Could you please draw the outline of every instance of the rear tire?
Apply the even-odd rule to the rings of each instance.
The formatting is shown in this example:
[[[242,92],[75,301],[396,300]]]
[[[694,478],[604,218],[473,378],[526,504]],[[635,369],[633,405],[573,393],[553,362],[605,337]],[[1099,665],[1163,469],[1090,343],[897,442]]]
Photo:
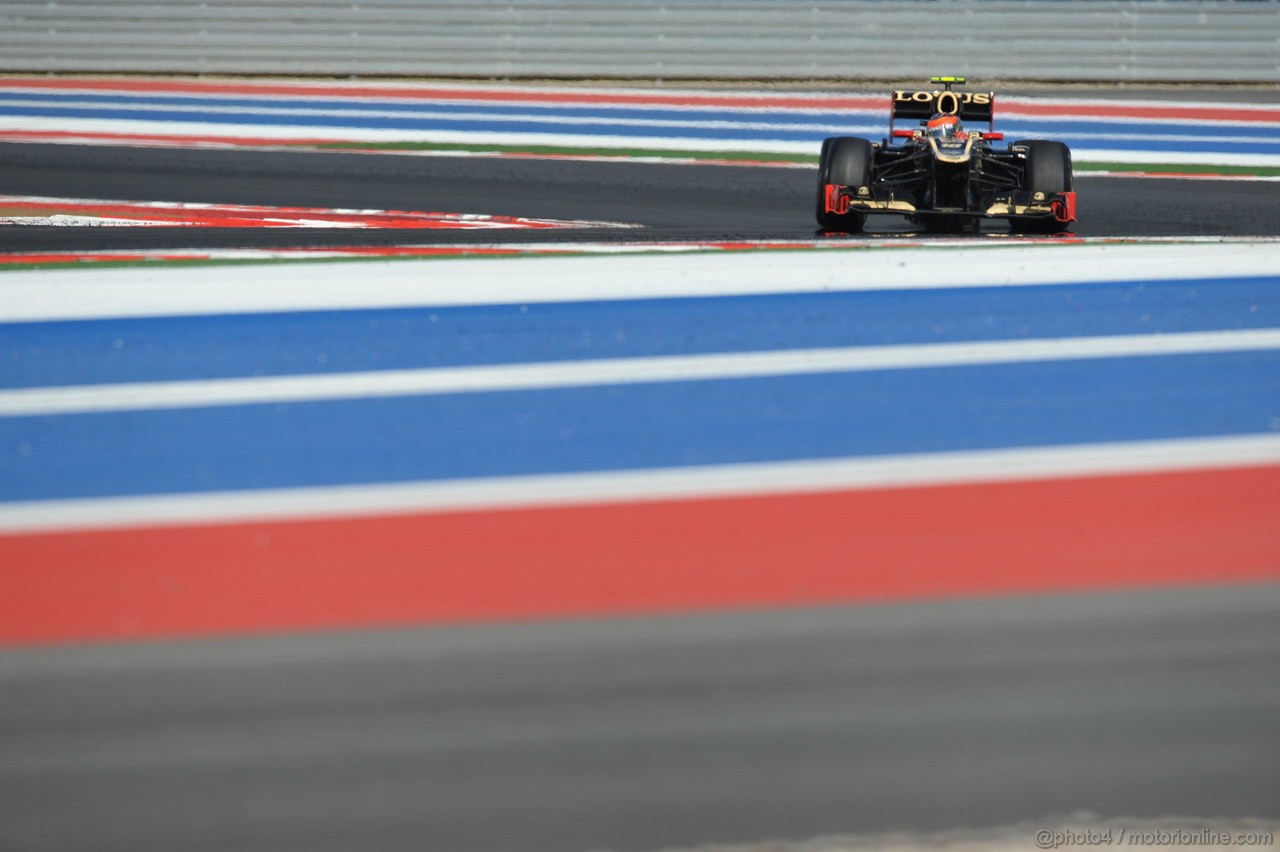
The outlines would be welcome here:
[[[829,184],[857,187],[871,185],[873,151],[871,143],[864,139],[853,137],[834,137],[824,140],[821,151],[817,196],[816,218],[820,226],[827,230],[857,233],[863,231],[866,213],[852,212],[842,215],[828,213],[825,208],[825,187]]]
[[[1073,171],[1069,148],[1062,142],[1038,140],[1029,140],[1013,143],[1027,149],[1023,190],[1029,197],[1036,193],[1043,193],[1046,197],[1061,193],[1073,191]],[[1059,233],[1067,230],[1068,225],[1052,217],[1041,219],[1011,219],[1010,229],[1015,233],[1048,234]]]

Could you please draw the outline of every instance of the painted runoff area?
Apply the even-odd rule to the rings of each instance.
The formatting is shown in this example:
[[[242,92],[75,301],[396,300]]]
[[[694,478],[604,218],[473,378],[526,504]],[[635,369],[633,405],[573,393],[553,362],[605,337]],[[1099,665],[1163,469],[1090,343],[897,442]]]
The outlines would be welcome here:
[[[0,81],[0,140],[180,146],[290,146],[375,149],[395,153],[470,152],[491,155],[564,155],[752,158],[812,164],[822,138],[848,134],[876,140],[888,135],[888,92],[806,93],[431,84],[395,84],[12,77]],[[1061,98],[1052,95],[1005,97],[997,93],[996,127],[1010,139],[1049,138],[1068,143],[1080,167],[1193,172],[1208,166],[1232,167],[1256,174],[1273,174],[1280,165],[1280,106],[1261,104]]]
[[[875,601],[1182,584],[1276,581],[1280,568],[1280,243],[1260,240],[1218,244],[978,244],[853,251],[354,262],[295,266],[14,270],[0,276],[0,550],[7,591],[0,599],[0,642],[9,645]]]

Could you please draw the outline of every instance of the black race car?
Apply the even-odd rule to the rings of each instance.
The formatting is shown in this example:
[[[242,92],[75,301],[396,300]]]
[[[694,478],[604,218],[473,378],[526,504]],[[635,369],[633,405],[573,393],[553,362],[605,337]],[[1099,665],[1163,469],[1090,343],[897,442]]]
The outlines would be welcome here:
[[[965,83],[964,77],[931,77],[932,84],[946,87],[927,91],[897,90],[893,92],[888,138],[877,144],[858,137],[834,137],[824,140],[821,150],[817,206],[817,222],[827,231],[861,232],[868,213],[900,214],[932,233],[977,233],[983,219],[1007,219],[1013,233],[1048,234],[1064,232],[1075,219],[1076,200],[1070,151],[1061,141],[1020,140],[998,150],[992,143],[1003,141],[1003,134],[994,131],[994,93],[953,91],[953,86]],[[918,120],[917,128],[894,128],[895,120]],[[965,129],[963,122],[986,123],[986,130]]]

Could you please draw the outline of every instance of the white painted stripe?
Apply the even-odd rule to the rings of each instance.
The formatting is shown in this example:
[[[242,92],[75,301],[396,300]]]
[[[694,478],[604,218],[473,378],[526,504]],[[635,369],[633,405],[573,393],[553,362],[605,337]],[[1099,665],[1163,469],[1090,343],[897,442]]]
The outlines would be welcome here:
[[[87,413],[467,393],[513,391],[609,385],[735,379],[837,372],[855,372],[1107,358],[1239,352],[1280,349],[1280,329],[1188,333],[814,349],[642,358],[632,358],[448,368],[168,382],[30,388],[0,391],[0,417]]]
[[[1280,182],[1280,176],[1231,175],[1213,174],[1166,174],[1157,169],[1149,171],[1145,170],[1136,172],[1103,170],[1076,173],[1077,180],[1083,176],[1091,178],[1148,179],[1171,179],[1196,181],[1257,182]]]
[[[1000,239],[940,242],[936,248],[921,247],[919,238],[907,237],[904,244],[916,247],[836,251],[753,252],[645,256],[586,256],[494,259],[490,258],[349,261],[339,264],[242,266],[232,273],[221,267],[16,270],[0,271],[0,322],[376,308],[535,303],[844,291],[888,291],[1046,285],[1050,284],[1236,277],[1280,277],[1280,240],[1061,244],[1031,243]]]
[[[812,460],[683,468],[293,489],[0,503],[0,534],[282,520],[368,517],[383,515],[697,499],[1121,475],[1280,465],[1280,435],[1249,436]]]
[[[182,226],[183,222],[161,222],[137,219],[130,219],[57,214],[48,216],[0,216],[0,225],[54,227],[151,227],[159,225],[167,225]]]
[[[491,243],[461,247],[456,244],[425,244],[387,247],[382,254],[346,248],[219,249],[157,249],[10,253],[4,259],[14,264],[44,262],[82,262],[89,266],[101,260],[134,260],[144,258],[151,262],[224,260],[228,259],[255,260],[322,261],[335,258],[360,259],[399,257],[417,259],[432,259],[432,254],[413,254],[414,249],[454,251],[437,257],[513,253],[554,256],[575,253],[606,255],[687,254],[744,250],[741,243],[730,244],[690,242],[673,243],[619,242],[551,242],[543,244]],[[749,248],[835,252],[864,251],[869,247],[902,248],[902,237],[849,242],[773,240],[754,240],[745,242]],[[1202,237],[1170,238],[1147,238],[1173,246],[1197,243],[1249,242],[1240,238]],[[935,237],[928,240],[929,247],[972,247],[972,239]],[[1063,241],[1052,237],[1020,237],[1023,242]],[[1222,179],[1280,182],[1280,178],[1258,178],[1231,177]],[[1100,177],[1133,176],[1129,173],[1099,172]],[[1085,242],[1106,242],[1095,238],[1088,238]]]
[[[1160,151],[1074,147],[1070,150],[1074,163],[1114,162],[1162,165],[1237,166],[1259,168],[1280,168],[1280,155],[1208,152],[1164,152]]]
[[[473,213],[389,210],[372,208],[334,208],[278,207],[254,205],[15,195],[0,195],[0,209],[49,207],[56,210],[70,206],[79,207],[125,209],[140,213],[153,210],[178,214],[189,213],[205,213],[226,217],[255,218],[263,222],[292,223],[340,228],[361,228],[369,226],[368,219],[380,217],[418,221],[425,225],[500,229],[541,225],[551,227],[580,228],[639,228],[633,224],[601,221],[501,216]],[[146,224],[156,222],[168,225],[187,224],[177,218],[153,220],[118,220],[132,224]],[[84,217],[94,216],[95,210],[79,210]],[[62,218],[73,218],[70,213]]]

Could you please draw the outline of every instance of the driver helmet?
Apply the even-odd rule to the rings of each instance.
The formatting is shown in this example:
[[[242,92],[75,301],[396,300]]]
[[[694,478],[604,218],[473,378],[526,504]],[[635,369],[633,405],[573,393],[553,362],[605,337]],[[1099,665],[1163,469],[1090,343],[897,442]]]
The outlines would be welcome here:
[[[962,136],[964,132],[959,117],[953,114],[946,114],[938,113],[927,121],[925,135],[931,138],[944,139]]]

